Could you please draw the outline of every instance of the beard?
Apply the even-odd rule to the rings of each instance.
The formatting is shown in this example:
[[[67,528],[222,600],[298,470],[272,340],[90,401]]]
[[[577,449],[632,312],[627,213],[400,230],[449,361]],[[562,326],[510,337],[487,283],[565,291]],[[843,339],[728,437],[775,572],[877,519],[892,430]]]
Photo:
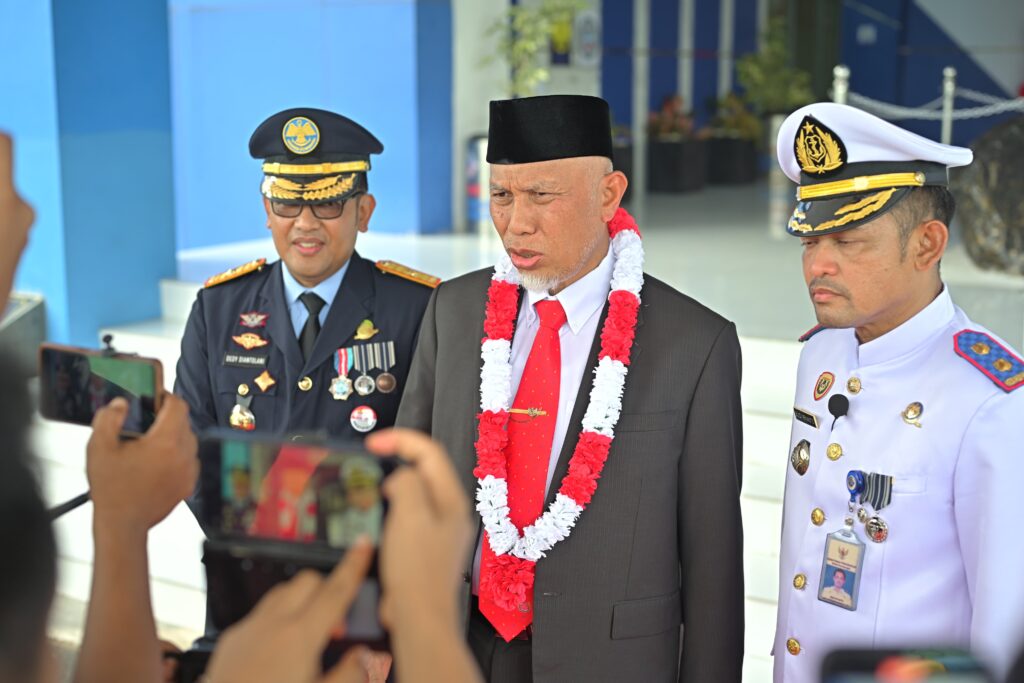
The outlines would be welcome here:
[[[546,274],[540,274],[516,270],[519,275],[523,287],[529,291],[549,294],[552,290],[562,287],[565,283],[578,277],[602,241],[602,236],[599,232],[582,247],[578,261],[568,267]]]

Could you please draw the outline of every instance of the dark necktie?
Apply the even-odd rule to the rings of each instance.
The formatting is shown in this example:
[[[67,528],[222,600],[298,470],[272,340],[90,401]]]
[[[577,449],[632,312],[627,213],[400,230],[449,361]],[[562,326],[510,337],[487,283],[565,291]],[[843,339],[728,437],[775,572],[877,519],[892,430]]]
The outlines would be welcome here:
[[[315,293],[307,291],[300,295],[299,299],[306,308],[309,314],[299,336],[299,343],[302,354],[304,360],[308,360],[312,353],[320,329],[319,314],[326,302]]]

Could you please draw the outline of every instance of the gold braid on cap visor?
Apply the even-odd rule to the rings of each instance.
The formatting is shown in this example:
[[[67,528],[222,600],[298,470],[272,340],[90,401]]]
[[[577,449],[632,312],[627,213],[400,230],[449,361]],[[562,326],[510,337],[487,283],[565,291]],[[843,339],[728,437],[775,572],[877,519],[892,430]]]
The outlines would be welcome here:
[[[788,224],[789,229],[801,233],[814,233],[840,227],[869,216],[883,208],[898,188],[894,187],[843,206],[834,212],[835,219],[827,221],[815,226],[798,222],[807,216],[798,209],[794,211],[793,215]]]
[[[802,201],[821,198],[850,193],[859,193],[882,188],[897,187],[922,187],[925,183],[925,175],[920,172],[904,172],[883,174],[871,176],[862,176],[843,180],[800,186],[797,191],[797,200]]]
[[[274,176],[267,176],[262,183],[261,190],[262,194],[270,199],[310,201],[318,201],[329,200],[346,194],[354,188],[357,173],[318,179],[309,183],[298,183],[287,179]]]

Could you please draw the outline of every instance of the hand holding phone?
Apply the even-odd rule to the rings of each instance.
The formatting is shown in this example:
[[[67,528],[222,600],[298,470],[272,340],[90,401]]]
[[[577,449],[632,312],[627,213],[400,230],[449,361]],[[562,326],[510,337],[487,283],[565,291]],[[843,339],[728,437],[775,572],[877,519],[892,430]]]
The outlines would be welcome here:
[[[104,525],[117,525],[144,532],[157,524],[194,491],[198,475],[197,440],[189,425],[188,408],[183,399],[168,394],[151,429],[139,439],[124,441],[119,438],[129,413],[129,403],[120,397],[98,411],[93,423],[93,433],[87,445],[87,472],[98,530]]]

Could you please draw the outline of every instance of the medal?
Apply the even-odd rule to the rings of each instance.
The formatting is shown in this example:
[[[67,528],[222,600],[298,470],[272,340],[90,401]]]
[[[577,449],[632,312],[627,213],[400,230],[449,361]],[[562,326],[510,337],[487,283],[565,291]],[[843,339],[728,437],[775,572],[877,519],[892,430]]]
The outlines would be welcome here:
[[[889,532],[888,524],[876,514],[865,522],[865,528],[869,538],[876,543],[883,543],[887,539]]]
[[[330,382],[329,391],[334,400],[347,400],[350,396],[353,390],[352,382],[347,376],[351,369],[353,364],[353,360],[351,352],[352,348],[341,348],[336,350],[333,359],[333,363],[337,376]]]
[[[810,460],[810,445],[808,441],[804,439],[797,444],[792,451],[790,460],[793,468],[801,477],[808,471]]]
[[[253,397],[248,395],[247,386],[245,392],[239,391],[236,395],[236,403],[233,407],[229,417],[229,425],[234,428],[245,431],[253,431],[255,428],[255,417],[249,407]],[[239,390],[245,385],[240,385]]]
[[[367,374],[369,361],[369,355],[366,346],[352,347],[355,356],[354,361],[355,370],[361,374],[354,382],[354,387],[357,393],[361,396],[367,396],[375,391],[376,385],[374,379]]]
[[[265,369],[262,374],[257,377],[254,381],[262,392],[266,392],[270,387],[277,383],[270,374]]]
[[[379,391],[386,394],[392,392],[397,386],[397,379],[389,371],[395,364],[395,352],[393,340],[375,345],[375,351],[379,356],[377,365],[383,370],[376,378],[376,386]]]
[[[350,424],[355,430],[363,433],[368,432],[376,426],[377,422],[377,416],[375,412],[371,407],[363,405],[354,408],[350,416]]]

